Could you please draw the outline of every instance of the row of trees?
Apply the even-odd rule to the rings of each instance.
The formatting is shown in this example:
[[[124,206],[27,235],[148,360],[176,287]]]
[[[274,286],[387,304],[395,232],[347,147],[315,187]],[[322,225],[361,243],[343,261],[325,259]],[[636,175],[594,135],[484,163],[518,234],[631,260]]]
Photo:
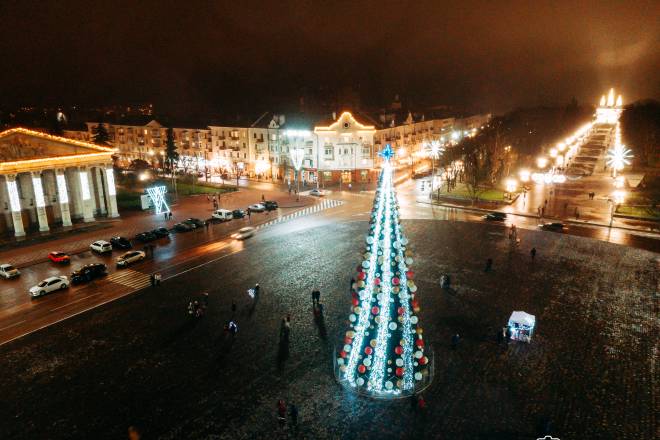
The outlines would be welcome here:
[[[593,112],[592,108],[578,106],[574,99],[570,104],[564,107],[541,107],[525,109],[518,109],[505,115],[493,118],[489,124],[474,137],[463,139],[457,146],[446,151],[443,158],[446,165],[457,160],[462,160],[464,168],[464,181],[471,198],[475,201],[484,189],[492,187],[510,174],[517,171],[513,166],[532,166],[536,157],[572,132],[580,125],[589,121]]]
[[[660,124],[660,102],[653,100],[646,100],[637,102],[627,106],[624,110],[620,119],[622,130],[623,141],[627,146],[633,150],[636,164],[643,167],[656,166],[660,165]]]

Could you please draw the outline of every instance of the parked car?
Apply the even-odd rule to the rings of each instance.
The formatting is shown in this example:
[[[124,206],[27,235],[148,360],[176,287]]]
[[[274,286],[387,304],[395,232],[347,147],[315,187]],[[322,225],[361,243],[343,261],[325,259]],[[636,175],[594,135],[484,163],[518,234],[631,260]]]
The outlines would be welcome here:
[[[240,209],[237,209],[232,211],[232,217],[235,219],[237,219],[245,217],[245,213],[244,211]]]
[[[562,232],[568,229],[566,225],[564,223],[558,222],[554,222],[550,223],[546,223],[542,225],[538,226],[543,230],[548,231],[558,232]]]
[[[264,205],[260,203],[256,203],[249,206],[248,205],[248,210],[252,212],[262,212],[266,210],[266,209]]]
[[[315,189],[317,188],[313,189],[308,193],[312,196],[315,196],[320,197],[325,196],[325,191],[320,189]]]
[[[48,258],[53,262],[61,264],[69,264],[70,262],[70,256],[67,254],[63,252],[57,251],[56,251],[48,253]]]
[[[35,298],[57,290],[65,289],[69,287],[69,281],[66,276],[55,276],[47,278],[29,289],[30,297]]]
[[[127,238],[119,236],[118,236],[110,238],[110,242],[114,248],[121,249],[128,249],[132,248],[132,246],[131,242]]]
[[[193,224],[198,228],[203,227],[205,226],[206,222],[202,220],[195,218],[188,218],[188,219],[183,222],[185,222]]]
[[[196,227],[192,224],[186,222],[182,222],[174,225],[174,230],[178,232],[186,232],[194,230]]]
[[[262,203],[267,211],[277,210],[279,207],[277,202],[275,201],[266,201]]]
[[[16,268],[10,264],[0,264],[0,274],[3,278],[8,279],[16,277],[20,275],[20,271]]]
[[[149,242],[157,239],[158,238],[154,233],[150,231],[146,231],[138,234],[135,237],[135,239],[143,243]]]
[[[167,228],[163,227],[159,227],[161,228],[157,228],[151,231],[157,238],[161,238],[169,236],[170,232]]]
[[[232,220],[233,218],[233,212],[225,209],[219,209],[215,211],[214,211],[211,217],[215,220],[226,221]]]
[[[71,273],[71,282],[75,284],[79,283],[88,282],[93,279],[101,277],[107,275],[107,266],[102,263],[91,263],[82,266]]]
[[[104,240],[99,240],[94,242],[90,245],[90,249],[95,252],[102,253],[112,252],[112,247],[111,243]]]
[[[234,238],[238,240],[244,240],[248,238],[253,236],[255,232],[255,228],[253,227],[245,227],[240,229],[237,233],[232,234],[232,238]]]
[[[116,261],[117,267],[123,268],[128,266],[134,263],[144,260],[146,256],[145,252],[141,251],[130,251],[118,257]]]
[[[486,214],[483,218],[488,221],[505,221],[507,218],[507,214],[502,212],[491,212],[487,214]]]

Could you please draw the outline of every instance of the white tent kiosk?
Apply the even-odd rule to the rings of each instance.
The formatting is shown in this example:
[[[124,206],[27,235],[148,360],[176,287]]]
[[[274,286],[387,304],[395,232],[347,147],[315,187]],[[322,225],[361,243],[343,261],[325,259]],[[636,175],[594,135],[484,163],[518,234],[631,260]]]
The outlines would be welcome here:
[[[535,316],[522,311],[513,311],[509,319],[508,326],[511,333],[511,339],[526,342],[530,342],[535,326]]]

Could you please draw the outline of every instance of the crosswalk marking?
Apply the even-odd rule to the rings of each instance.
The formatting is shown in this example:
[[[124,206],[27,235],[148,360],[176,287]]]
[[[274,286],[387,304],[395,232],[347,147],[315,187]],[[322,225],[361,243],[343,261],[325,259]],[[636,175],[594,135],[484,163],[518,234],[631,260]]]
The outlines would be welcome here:
[[[262,229],[269,226],[287,221],[299,217],[322,211],[326,209],[329,209],[334,207],[343,205],[346,202],[339,200],[329,199],[325,199],[319,203],[295,212],[256,226],[256,229]]]
[[[150,275],[144,274],[144,273],[129,269],[124,269],[109,275],[105,280],[133,288],[137,290],[141,289],[150,285],[151,284]]]

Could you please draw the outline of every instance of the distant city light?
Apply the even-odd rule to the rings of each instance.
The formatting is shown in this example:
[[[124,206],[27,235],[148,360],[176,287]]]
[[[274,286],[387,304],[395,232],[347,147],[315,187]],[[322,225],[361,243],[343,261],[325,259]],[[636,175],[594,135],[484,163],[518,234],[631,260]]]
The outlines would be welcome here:
[[[517,187],[517,181],[514,179],[510,178],[505,181],[506,191],[510,193],[516,191]]]
[[[548,163],[548,159],[545,157],[539,157],[537,160],[537,166],[542,169],[546,167]]]
[[[524,169],[519,171],[519,177],[521,182],[529,182],[530,178],[530,171],[526,169]]]

